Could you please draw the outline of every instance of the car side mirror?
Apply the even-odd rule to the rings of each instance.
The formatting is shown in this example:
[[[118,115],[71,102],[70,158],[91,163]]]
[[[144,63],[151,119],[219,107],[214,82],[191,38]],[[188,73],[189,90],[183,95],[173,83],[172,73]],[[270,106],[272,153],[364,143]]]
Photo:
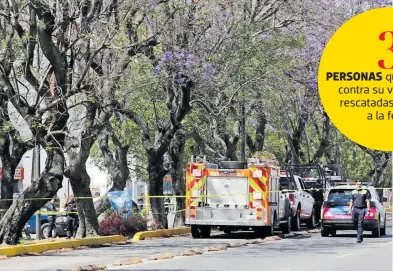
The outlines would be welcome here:
[[[387,202],[387,198],[385,197],[383,197],[382,200],[382,202]]]

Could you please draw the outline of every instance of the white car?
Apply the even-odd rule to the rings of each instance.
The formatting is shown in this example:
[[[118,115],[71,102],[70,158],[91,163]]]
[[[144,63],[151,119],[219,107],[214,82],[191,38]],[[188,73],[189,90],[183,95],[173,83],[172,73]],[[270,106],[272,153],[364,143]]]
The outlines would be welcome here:
[[[316,222],[316,209],[315,200],[312,196],[311,193],[307,192],[307,188],[303,179],[295,174],[292,179],[285,172],[281,172],[280,177],[280,190],[282,190],[282,193],[286,193],[289,199],[291,204],[292,220],[292,230],[300,230],[301,223],[306,223],[308,228],[311,229],[315,228]]]

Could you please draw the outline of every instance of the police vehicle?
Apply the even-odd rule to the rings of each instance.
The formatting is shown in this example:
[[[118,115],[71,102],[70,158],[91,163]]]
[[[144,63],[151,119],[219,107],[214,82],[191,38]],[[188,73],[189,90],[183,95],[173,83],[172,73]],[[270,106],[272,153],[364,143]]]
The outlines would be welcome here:
[[[340,186],[336,186],[331,188],[322,206],[321,215],[321,233],[322,237],[326,237],[330,235],[335,236],[337,230],[354,230],[355,228],[352,219],[352,215],[349,211],[349,206],[352,191],[356,188],[355,185],[344,185]],[[364,231],[372,231],[373,237],[378,237],[386,234],[386,212],[382,204],[387,198],[380,199],[374,187],[372,186],[367,186],[363,185],[362,188],[368,191],[371,195],[370,208],[370,214],[365,216],[363,226]]]

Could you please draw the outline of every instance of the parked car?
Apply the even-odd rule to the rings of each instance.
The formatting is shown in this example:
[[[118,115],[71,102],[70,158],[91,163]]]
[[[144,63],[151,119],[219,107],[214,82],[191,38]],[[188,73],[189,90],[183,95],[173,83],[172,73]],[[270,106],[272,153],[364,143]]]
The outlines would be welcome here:
[[[311,229],[315,228],[316,222],[316,210],[315,201],[311,194],[306,191],[306,187],[303,179],[297,175],[293,175],[291,179],[285,171],[281,171],[280,180],[279,178],[280,185],[280,189],[284,195],[285,193],[289,199],[290,203],[292,218],[292,222],[291,222],[293,230],[300,230],[301,223],[306,223],[308,228]]]
[[[67,225],[66,221],[67,217],[65,214],[58,214],[56,220],[56,228],[52,233],[52,237],[58,237],[56,236],[62,237],[66,236],[66,229]],[[41,238],[44,239],[48,238],[49,225],[48,220],[48,215],[44,214],[40,214],[41,222]],[[36,213],[28,220],[29,230],[30,234],[36,234],[36,223],[37,215]]]
[[[352,215],[349,211],[349,205],[351,198],[351,192],[355,189],[355,185],[345,185],[341,186],[336,186],[330,189],[326,200],[324,201],[321,212],[321,221],[322,225],[321,230],[321,236],[326,237],[330,235],[335,236],[337,230],[354,230],[355,228],[352,219]],[[382,204],[383,201],[386,201],[386,198],[380,199],[374,187],[370,186],[363,186],[363,188],[369,191],[371,198],[370,215],[366,215],[364,221],[364,230],[371,231],[374,237],[378,237],[386,234],[386,212]]]

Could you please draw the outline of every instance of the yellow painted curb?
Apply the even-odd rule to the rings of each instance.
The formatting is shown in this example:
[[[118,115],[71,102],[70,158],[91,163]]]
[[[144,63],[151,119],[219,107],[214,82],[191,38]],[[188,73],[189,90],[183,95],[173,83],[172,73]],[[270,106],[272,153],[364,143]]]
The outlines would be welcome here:
[[[390,212],[392,211],[392,207],[388,207],[390,208],[386,208],[385,211]]]
[[[25,245],[21,245],[0,247],[0,255],[13,256],[20,255],[28,253],[38,253],[49,250],[53,250],[65,248],[73,248],[81,246],[98,245],[113,242],[125,241],[127,239],[122,236],[118,235],[112,236],[106,236],[92,237],[80,239],[76,239],[63,241],[46,243],[41,243]]]
[[[186,227],[184,228],[177,228],[160,230],[150,231],[139,232],[135,234],[132,240],[132,242],[137,242],[144,239],[148,237],[167,237],[176,235],[183,234],[191,233],[191,229],[190,227]]]

